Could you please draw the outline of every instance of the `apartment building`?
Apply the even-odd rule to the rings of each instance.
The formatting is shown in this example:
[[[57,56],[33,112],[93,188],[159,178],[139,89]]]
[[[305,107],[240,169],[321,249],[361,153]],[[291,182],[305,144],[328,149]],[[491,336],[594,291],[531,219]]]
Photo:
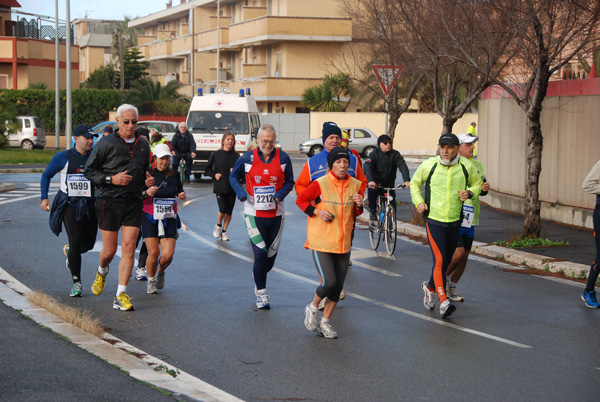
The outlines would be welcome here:
[[[75,44],[79,46],[79,81],[82,82],[87,80],[93,71],[108,64],[117,62],[117,58],[112,54],[112,41],[116,23],[123,21],[90,19],[75,19],[72,23],[75,30]]]
[[[139,48],[146,60],[150,62],[151,77],[163,84],[171,80],[179,80],[183,85],[182,90],[190,97],[200,88],[219,87],[226,88],[233,93],[248,88],[257,99],[259,111],[273,113],[293,113],[305,111],[301,103],[302,93],[306,88],[320,84],[326,73],[335,73],[334,63],[340,57],[343,47],[352,40],[352,19],[343,16],[342,0],[192,0],[176,0],[180,4],[167,3],[167,9],[131,21],[129,27],[144,28],[144,34],[138,37]]]
[[[25,89],[32,83],[45,83],[48,89],[55,89],[55,22],[39,17],[34,17],[30,13],[19,16],[14,9],[22,6],[15,0],[0,0],[0,89]],[[65,24],[59,27],[59,57],[60,75],[59,84],[61,89],[66,88],[66,65]],[[78,46],[71,46],[71,84],[74,89],[79,88],[78,63]]]

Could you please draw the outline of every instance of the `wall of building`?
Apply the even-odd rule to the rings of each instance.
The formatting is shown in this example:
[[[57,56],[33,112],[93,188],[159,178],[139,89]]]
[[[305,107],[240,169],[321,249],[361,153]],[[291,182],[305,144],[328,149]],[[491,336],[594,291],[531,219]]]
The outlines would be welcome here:
[[[439,138],[442,130],[442,120],[439,115],[432,113],[405,113],[400,117],[395,133],[394,148],[404,155],[435,155]],[[370,128],[377,136],[385,133],[385,127],[386,117],[385,113],[337,113],[311,112],[310,125],[310,138],[321,137],[323,123],[327,121],[334,121],[338,126]],[[477,114],[466,114],[457,121],[453,128],[453,133],[465,133],[472,121],[477,121]]]
[[[581,183],[591,168],[599,160],[600,138],[597,131],[600,126],[600,95],[578,96],[554,96],[545,98],[541,120],[543,139],[542,168],[539,185],[540,198],[543,202],[541,217],[575,225],[591,227],[591,213],[594,206],[595,197],[581,191]],[[480,100],[479,105],[479,120],[478,133],[481,139],[478,148],[478,157],[487,166],[487,176],[493,190],[490,199],[492,205],[523,213],[527,171],[526,150],[527,122],[525,113],[511,98]]]

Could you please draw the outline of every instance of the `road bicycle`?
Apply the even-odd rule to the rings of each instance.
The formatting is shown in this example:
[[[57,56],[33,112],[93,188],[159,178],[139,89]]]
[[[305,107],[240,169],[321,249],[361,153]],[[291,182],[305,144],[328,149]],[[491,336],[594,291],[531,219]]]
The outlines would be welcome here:
[[[403,185],[398,186],[390,188],[379,186],[375,189],[381,189],[385,192],[377,197],[376,212],[377,220],[371,220],[369,224],[369,231],[371,246],[375,251],[378,247],[383,234],[387,255],[393,255],[396,245],[397,226],[395,209],[393,204],[392,191],[405,188],[407,187]]]

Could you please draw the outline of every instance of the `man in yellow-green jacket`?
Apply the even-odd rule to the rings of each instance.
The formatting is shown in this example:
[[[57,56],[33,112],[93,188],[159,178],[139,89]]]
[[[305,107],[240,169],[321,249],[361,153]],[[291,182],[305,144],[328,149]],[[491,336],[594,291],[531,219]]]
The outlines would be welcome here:
[[[478,137],[470,134],[459,134],[458,137],[460,142],[459,153],[461,157],[469,159],[476,169],[483,182],[482,187],[482,192],[471,200],[465,201],[465,204],[472,205],[474,209],[473,217],[472,221],[464,219],[460,229],[458,244],[451,261],[447,269],[447,296],[452,301],[464,301],[463,297],[456,288],[456,284],[460,279],[465,269],[474,238],[475,232],[475,226],[479,224],[480,203],[479,197],[487,195],[490,186],[486,179],[486,173],[485,166],[479,161],[473,158],[473,151],[475,143],[478,141]]]
[[[457,308],[447,298],[445,289],[446,271],[457,245],[462,220],[471,218],[474,211],[473,207],[462,203],[468,199],[472,199],[480,194],[482,186],[482,180],[473,164],[466,158],[461,157],[458,153],[460,143],[458,137],[452,133],[442,134],[439,140],[439,155],[428,159],[419,166],[410,183],[410,187],[412,200],[418,211],[424,215],[429,243],[433,256],[433,264],[432,273],[429,280],[422,283],[422,289],[424,293],[424,306],[429,310],[435,310],[435,293],[437,292],[440,302],[440,313],[443,318],[449,317]],[[421,194],[423,186],[425,194]]]

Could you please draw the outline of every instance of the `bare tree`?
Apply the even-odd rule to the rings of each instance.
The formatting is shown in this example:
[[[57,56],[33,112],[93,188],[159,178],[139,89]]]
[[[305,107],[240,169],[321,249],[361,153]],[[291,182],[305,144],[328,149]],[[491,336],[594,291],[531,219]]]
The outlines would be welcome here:
[[[493,77],[497,77],[501,70],[500,59],[508,60],[507,55],[511,34],[503,29],[504,21],[491,13],[487,2],[444,0],[422,0],[418,2],[396,1],[403,23],[408,26],[406,39],[414,46],[413,54],[417,55],[416,60],[419,69],[424,72],[433,90],[434,109],[443,119],[443,133],[451,132],[455,122],[463,116],[472,104],[491,83]],[[464,55],[468,55],[469,61],[478,67],[477,72],[464,59]],[[479,70],[486,71],[482,75]]]
[[[543,137],[540,116],[550,77],[586,48],[591,48],[597,43],[598,25],[600,18],[600,2],[596,0],[592,1],[574,0],[489,0],[486,5],[491,8],[489,15],[506,23],[505,30],[514,32],[512,47],[510,70],[504,64],[502,77],[485,70],[473,59],[468,49],[456,45],[462,54],[460,58],[471,65],[479,74],[486,75],[507,92],[525,112],[527,117],[527,147],[526,154],[528,170],[525,197],[525,220],[522,237],[539,237],[541,229],[539,190],[539,179],[541,172]],[[454,34],[449,24],[445,24],[445,31],[450,37]]]
[[[387,108],[388,116],[388,128],[387,133],[393,140],[400,115],[407,111],[423,77],[423,73],[415,68],[414,59],[409,44],[405,40],[405,26],[399,19],[398,10],[396,6],[397,0],[343,0],[346,13],[353,18],[353,43],[344,50],[342,58],[336,65],[339,70],[352,78],[357,89],[360,93],[359,98],[368,109],[382,110]],[[383,92],[370,67],[374,64],[381,64],[403,69],[399,78],[395,80],[387,97]]]

